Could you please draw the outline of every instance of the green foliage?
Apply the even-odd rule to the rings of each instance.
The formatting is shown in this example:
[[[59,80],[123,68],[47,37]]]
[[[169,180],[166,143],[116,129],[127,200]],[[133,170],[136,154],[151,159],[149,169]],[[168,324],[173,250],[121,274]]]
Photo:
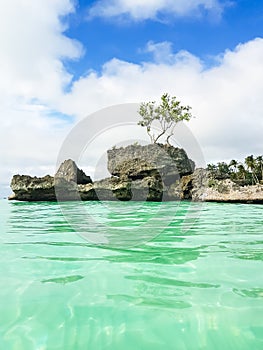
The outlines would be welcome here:
[[[216,164],[218,165],[210,164],[207,165],[207,170],[209,171],[213,178],[220,180],[226,179],[230,177],[230,170],[226,162],[220,162]]]
[[[213,179],[220,180],[229,178],[236,183],[242,186],[247,185],[252,185],[256,184],[263,183],[263,156],[257,156],[256,158],[252,155],[245,157],[244,163],[235,160],[231,160],[229,164],[222,162],[217,163],[217,165],[213,164],[207,164],[207,170],[209,171],[212,178],[211,181],[211,186],[213,186]]]
[[[191,107],[187,106],[182,106],[175,96],[171,97],[166,93],[161,96],[161,103],[157,105],[155,101],[145,103],[141,103],[140,108],[138,112],[142,119],[138,123],[139,126],[145,127],[150,138],[152,143],[156,143],[162,136],[166,135],[166,143],[169,144],[170,137],[174,134],[174,130],[177,123],[184,120],[189,121],[192,117],[190,111]],[[153,131],[153,123],[157,121],[162,131],[159,134],[155,135]]]

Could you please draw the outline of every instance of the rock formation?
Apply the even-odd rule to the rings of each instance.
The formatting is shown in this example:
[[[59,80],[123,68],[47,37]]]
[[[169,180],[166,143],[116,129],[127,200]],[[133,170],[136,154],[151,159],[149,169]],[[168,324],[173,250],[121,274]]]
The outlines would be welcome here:
[[[56,178],[62,178],[69,182],[70,181],[72,181],[78,184],[84,184],[92,183],[92,181],[90,177],[85,174],[83,170],[79,169],[76,164],[73,160],[69,159],[70,160],[65,160],[60,166],[58,170],[55,175]]]
[[[225,179],[219,180],[213,178],[209,172],[204,169],[200,170],[198,168],[199,172],[194,172],[193,176],[193,189],[192,198],[197,201],[218,202],[248,203],[263,203],[263,185],[258,184],[256,185],[241,186],[229,179]]]
[[[27,175],[14,175],[11,182],[11,188],[14,193],[8,198],[11,200],[35,201],[41,200],[44,201],[55,201],[56,199],[54,187],[54,178],[48,175],[40,178],[36,177],[32,177]]]
[[[145,145],[147,146],[132,145],[122,148],[108,150],[108,168],[112,176],[109,178],[98,181],[92,182],[91,178],[78,168],[74,161],[69,159],[62,163],[54,177],[46,176],[41,178],[26,176],[15,175],[12,180],[11,187],[14,193],[9,199],[32,201],[47,200],[103,200],[135,200],[146,201],[176,200],[184,197],[179,185],[181,177],[192,173],[194,168],[194,162],[190,160],[184,150],[170,146],[158,145]],[[172,190],[169,189],[173,185]]]
[[[194,201],[218,202],[241,203],[253,203],[258,204],[263,203],[263,185],[258,184],[256,185],[241,186],[237,184],[229,179],[215,179],[210,172],[204,169],[199,168],[194,171],[190,176],[182,178],[182,182],[184,181],[190,190],[190,198]]]
[[[108,169],[112,177],[92,182],[91,178],[78,168],[73,160],[66,160],[60,166],[54,177],[48,175],[40,178],[23,175],[14,175],[11,183],[11,187],[14,193],[8,199],[27,201],[53,201],[84,200],[159,201],[184,200],[230,202],[263,203],[263,185],[247,186],[240,186],[228,179],[216,179],[205,169],[194,169],[194,162],[188,158],[186,152],[182,149],[169,146],[152,144],[147,146],[131,145],[126,147],[114,148],[108,151]]]
[[[159,144],[144,145],[146,146],[134,145],[108,150],[107,154],[108,156],[108,170],[113,175],[121,178],[126,177],[132,180],[142,179],[149,176],[155,178],[159,176],[165,184],[170,184],[174,182],[181,176],[191,174],[194,169],[194,162],[188,158],[186,152],[182,149],[167,145]]]

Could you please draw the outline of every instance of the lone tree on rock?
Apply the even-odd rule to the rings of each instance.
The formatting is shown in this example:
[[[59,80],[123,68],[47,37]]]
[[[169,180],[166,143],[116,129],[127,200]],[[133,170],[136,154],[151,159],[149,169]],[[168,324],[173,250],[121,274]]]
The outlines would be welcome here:
[[[184,120],[189,121],[192,117],[191,112],[190,114],[191,107],[187,106],[182,106],[180,101],[177,100],[175,96],[171,97],[168,93],[164,93],[161,98],[161,103],[157,105],[155,101],[140,104],[139,114],[142,118],[138,123],[138,125],[145,127],[150,138],[152,143],[156,143],[164,134],[166,137],[166,143],[170,145],[169,141],[170,137],[174,134],[174,130],[177,123]],[[160,126],[161,130],[159,134],[155,134],[153,130],[153,124],[157,122]]]

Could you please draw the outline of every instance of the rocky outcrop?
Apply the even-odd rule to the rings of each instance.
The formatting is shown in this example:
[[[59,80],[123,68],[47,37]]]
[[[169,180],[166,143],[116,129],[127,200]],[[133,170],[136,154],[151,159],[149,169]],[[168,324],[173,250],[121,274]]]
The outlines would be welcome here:
[[[199,168],[194,171],[194,173],[190,176],[189,180],[191,188],[191,192],[190,196],[193,201],[204,201],[205,199],[205,194],[206,190],[208,187],[209,183],[210,175],[208,171],[202,168]]]
[[[11,182],[11,188],[14,193],[8,198],[11,200],[35,201],[55,201],[56,199],[54,185],[54,178],[48,175],[44,177],[38,178],[40,177],[33,177],[26,175],[14,175]]]
[[[204,190],[201,199],[207,202],[221,202],[244,203],[263,203],[263,186],[259,184],[255,185],[244,186],[240,186],[234,182],[229,179],[221,180],[215,180],[211,178],[208,181],[208,186],[204,188]]]
[[[72,181],[78,184],[85,184],[92,183],[92,181],[90,177],[85,174],[83,170],[79,169],[74,161],[70,159],[63,161],[55,175],[55,178],[62,178],[69,182],[70,181]]]
[[[91,178],[78,168],[74,161],[69,159],[63,162],[60,166],[54,177],[48,176],[40,178],[35,177],[15,175],[12,180],[11,187],[14,193],[9,199],[33,201],[48,200],[57,200],[61,201],[68,200],[127,200],[150,201],[175,200],[183,198],[183,194],[180,182],[181,177],[191,174],[194,168],[194,162],[189,159],[186,153],[183,149],[157,144],[153,144],[144,146],[136,145],[131,145],[124,148],[112,149],[108,151],[108,168],[113,177],[98,181],[92,182]]]
[[[34,177],[23,175],[14,175],[11,183],[11,187],[14,193],[9,199],[25,201],[53,201],[84,200],[159,201],[190,200],[197,201],[234,202],[249,203],[263,203],[263,185],[247,186],[240,186],[228,179],[216,179],[206,170],[201,168],[194,170],[194,164],[187,156],[184,150],[170,146],[150,145],[144,146],[133,145],[123,148],[108,150],[108,168],[112,176],[102,180],[92,182],[91,178],[78,168],[74,161],[67,160],[62,163],[54,177],[48,175],[44,177]]]
[[[163,194],[163,187],[161,181],[153,177],[146,177],[142,179],[133,181],[127,178],[126,179],[122,178],[111,177],[111,178],[104,179],[99,181],[95,181],[92,185],[78,185],[78,189],[81,200],[89,200],[93,199],[104,200],[110,200],[131,201],[129,200],[138,201],[161,201]]]
[[[47,175],[43,177],[33,177],[26,175],[14,175],[11,182],[11,188],[14,193],[9,198],[10,200],[33,201],[56,201],[58,196],[60,200],[77,200],[79,197],[77,193],[78,189],[78,184],[88,184],[92,183],[91,178],[84,173],[83,170],[79,169],[73,160],[70,159],[63,162],[60,166],[54,177]]]
[[[194,201],[217,202],[240,203],[263,203],[263,185],[241,186],[237,184],[229,179],[215,179],[210,172],[204,169],[196,169],[193,174],[188,177],[190,189],[191,193],[190,196]]]
[[[117,177],[119,182],[126,184],[128,190],[126,200],[152,201],[173,200],[177,200],[183,197],[180,181],[182,177],[192,173],[194,169],[195,165],[193,161],[189,159],[186,153],[183,149],[173,147],[169,145],[153,144],[143,146],[134,144],[124,147],[111,149],[107,151],[108,159],[108,169],[112,176]]]
[[[216,187],[209,187],[206,191],[204,195],[204,200],[212,202],[229,202],[236,203],[234,202],[242,203],[246,203],[263,204],[263,185],[253,185],[241,187],[236,185],[235,183],[230,180],[224,180],[217,184]]]
[[[131,145],[124,147],[112,149],[107,151],[108,161],[108,169],[111,174],[121,178],[126,177],[132,180],[139,180],[148,177],[161,178],[164,184],[167,185],[173,183],[181,177],[192,173],[195,166],[193,161],[189,159],[186,153],[183,149],[173,147],[169,145],[156,144],[144,145],[146,146],[136,145]]]

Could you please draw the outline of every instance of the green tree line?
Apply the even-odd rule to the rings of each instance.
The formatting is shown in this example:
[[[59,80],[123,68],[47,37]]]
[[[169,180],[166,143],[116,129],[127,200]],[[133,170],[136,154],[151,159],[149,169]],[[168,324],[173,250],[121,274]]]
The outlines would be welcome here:
[[[228,179],[228,178],[242,186],[246,185],[263,184],[263,155],[255,157],[251,155],[245,158],[244,162],[239,162],[233,158],[229,163],[223,162],[219,162],[215,165],[216,164],[207,164],[207,170],[209,171],[213,178],[218,179]]]

